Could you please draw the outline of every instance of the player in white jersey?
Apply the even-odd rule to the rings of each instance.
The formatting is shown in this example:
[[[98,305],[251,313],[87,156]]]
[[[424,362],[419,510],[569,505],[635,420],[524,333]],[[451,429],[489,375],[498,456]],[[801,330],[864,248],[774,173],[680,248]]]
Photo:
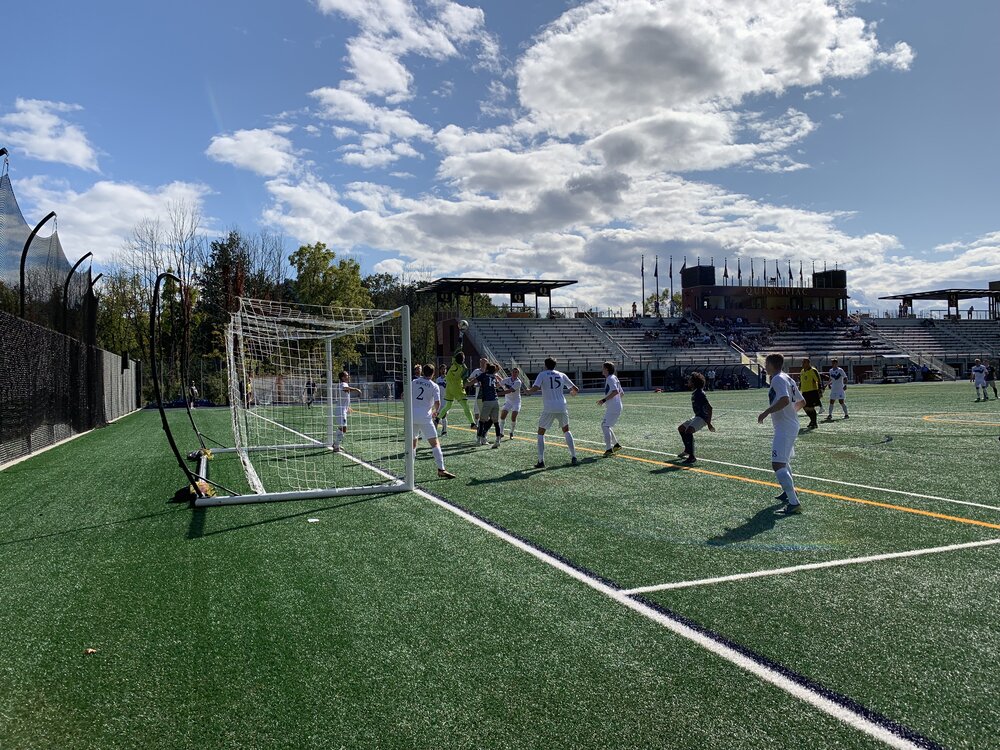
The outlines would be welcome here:
[[[347,421],[350,408],[352,394],[363,395],[361,390],[350,386],[350,374],[346,371],[340,371],[339,376],[339,382],[334,391],[334,416],[337,429],[334,436],[334,443],[332,447],[334,452],[339,452],[343,438],[347,431]]]
[[[602,427],[606,448],[604,456],[610,456],[622,449],[613,429],[619,420],[623,409],[622,398],[624,393],[619,380],[615,373],[616,369],[614,363],[608,361],[603,364],[602,372],[606,379],[604,391],[605,396],[598,401],[598,405],[605,405],[605,412],[602,422]]]
[[[480,421],[481,412],[480,409],[480,393],[481,391],[478,379],[485,372],[488,365],[488,359],[482,356],[479,361],[479,367],[473,371],[469,377],[470,380],[475,382],[475,393],[473,401],[473,408],[475,423],[470,427],[477,428]]]
[[[843,412],[844,419],[849,419],[848,410],[846,404],[847,374],[843,369],[839,367],[839,363],[837,359],[832,359],[830,368],[828,373],[830,380],[830,390],[828,410],[828,414],[825,421],[833,421],[833,411],[835,401],[839,401]]]
[[[505,398],[500,415],[501,425],[501,434],[505,431],[507,416],[511,416],[511,426],[508,439],[513,440],[518,416],[521,408],[521,399],[524,386],[523,382],[520,378],[520,369],[514,366],[509,377],[502,380],[501,385]]]
[[[982,364],[981,360],[977,358],[974,365],[971,369],[971,374],[976,390],[976,402],[984,401],[988,401],[987,378],[988,368]]]
[[[563,390],[568,389],[573,396],[579,394],[579,389],[568,376],[556,369],[557,361],[550,357],[545,359],[545,370],[538,374],[533,385],[526,393],[531,394],[539,392],[543,393],[543,402],[542,413],[539,419],[537,443],[538,449],[538,462],[534,468],[544,468],[545,433],[554,421],[558,421],[563,431],[565,440],[571,456],[571,466],[578,464],[573,436],[570,431],[567,402]]]
[[[435,419],[441,406],[441,392],[439,387],[433,380],[435,369],[433,365],[423,365],[420,377],[413,380],[411,387],[411,399],[413,418],[413,450],[416,451],[417,443],[420,437],[425,438],[431,447],[437,468],[439,477],[449,479],[456,476],[445,470],[444,459],[435,424]]]
[[[758,415],[758,423],[762,423],[770,415],[774,429],[771,457],[771,466],[784,493],[778,498],[788,503],[782,512],[786,514],[801,514],[801,506],[794,487],[794,482],[790,468],[790,461],[794,454],[794,444],[799,432],[798,409],[805,405],[805,400],[792,378],[782,371],[784,360],[783,356],[777,353],[766,356],[765,369],[770,378],[769,407]]]

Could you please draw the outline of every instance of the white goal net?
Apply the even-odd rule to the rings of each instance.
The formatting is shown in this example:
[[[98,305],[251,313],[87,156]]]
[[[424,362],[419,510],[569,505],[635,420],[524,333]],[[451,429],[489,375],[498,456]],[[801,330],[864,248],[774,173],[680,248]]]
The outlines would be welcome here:
[[[412,429],[409,408],[410,365],[409,314],[408,307],[390,311],[309,306],[241,298],[239,311],[233,314],[227,333],[229,392],[235,448],[212,453],[237,453],[252,494],[210,498],[206,504],[290,499],[411,489],[413,485],[412,452],[408,448]]]

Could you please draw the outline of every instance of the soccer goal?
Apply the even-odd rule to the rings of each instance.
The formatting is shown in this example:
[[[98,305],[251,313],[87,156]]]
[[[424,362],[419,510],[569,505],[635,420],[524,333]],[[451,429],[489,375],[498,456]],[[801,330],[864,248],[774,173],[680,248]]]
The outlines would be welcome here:
[[[392,310],[349,309],[242,299],[227,328],[228,387],[235,447],[211,450],[211,455],[236,454],[251,492],[197,498],[196,506],[303,499],[412,490],[414,485],[412,438],[409,307]],[[212,463],[203,450],[197,474],[207,478]]]

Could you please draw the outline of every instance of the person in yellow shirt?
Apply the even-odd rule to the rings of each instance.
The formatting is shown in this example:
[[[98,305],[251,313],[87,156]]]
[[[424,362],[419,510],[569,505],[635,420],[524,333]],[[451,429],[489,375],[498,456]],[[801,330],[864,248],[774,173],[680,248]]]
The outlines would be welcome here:
[[[438,415],[442,426],[441,435],[447,434],[447,414],[456,403],[460,405],[471,428],[475,430],[476,426],[468,403],[465,388],[465,382],[469,376],[469,371],[465,364],[465,353],[458,349],[453,357],[453,362],[446,373],[445,405]]]
[[[800,372],[800,390],[805,401],[804,410],[810,419],[807,429],[814,429],[818,427],[817,414],[817,408],[822,409],[822,384],[820,373],[811,366],[811,361],[807,358],[802,360],[802,364]]]

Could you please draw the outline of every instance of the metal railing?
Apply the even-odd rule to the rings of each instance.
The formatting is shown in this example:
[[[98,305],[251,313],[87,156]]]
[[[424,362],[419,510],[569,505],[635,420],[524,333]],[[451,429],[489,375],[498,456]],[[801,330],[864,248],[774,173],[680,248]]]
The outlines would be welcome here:
[[[635,363],[635,359],[627,349],[608,332],[605,328],[588,310],[583,312],[583,317],[592,324],[592,325],[598,332],[599,336],[609,344],[613,350],[617,350],[621,356],[623,365],[627,362]]]

